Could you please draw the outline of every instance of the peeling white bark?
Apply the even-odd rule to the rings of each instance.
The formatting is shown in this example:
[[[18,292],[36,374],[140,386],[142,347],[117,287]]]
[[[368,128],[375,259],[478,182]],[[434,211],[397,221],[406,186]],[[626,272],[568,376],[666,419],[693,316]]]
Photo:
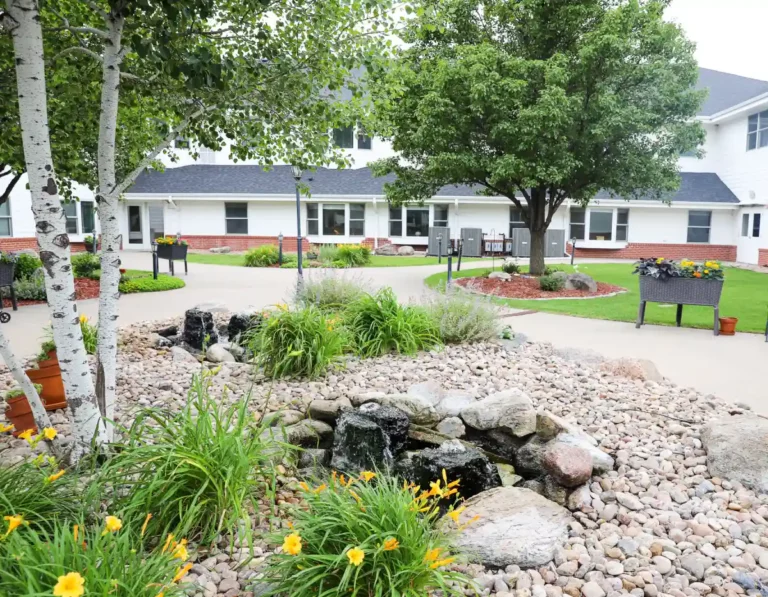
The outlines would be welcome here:
[[[116,183],[115,176],[116,132],[119,102],[120,69],[122,60],[121,46],[124,21],[123,16],[105,15],[108,34],[103,57],[102,87],[98,149],[98,164],[99,188],[96,197],[102,237],[99,312],[97,382],[96,387],[98,402],[102,415],[108,422],[113,421],[116,399],[117,374],[118,304],[119,297],[120,261],[118,254],[120,247],[120,236],[118,222],[118,211],[119,193],[115,193]],[[113,425],[108,424],[107,434],[111,441]]]
[[[44,267],[48,305],[67,398],[72,412],[74,443],[71,458],[72,462],[78,462],[91,448],[91,441],[100,446],[106,439],[106,431],[99,410],[85,352],[75,299],[74,279],[71,270],[69,241],[65,226],[66,220],[56,185],[51,151],[48,121],[42,32],[37,0],[5,0],[7,14],[14,22],[11,32],[16,62],[17,87],[22,138],[36,228],[36,235]]]

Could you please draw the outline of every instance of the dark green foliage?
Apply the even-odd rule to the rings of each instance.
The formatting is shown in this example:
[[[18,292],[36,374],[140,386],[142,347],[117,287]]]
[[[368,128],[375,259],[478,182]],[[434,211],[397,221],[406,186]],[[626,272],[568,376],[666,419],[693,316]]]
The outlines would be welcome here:
[[[509,261],[504,263],[501,267],[502,271],[509,274],[519,274],[522,268],[516,263]]]
[[[253,248],[247,251],[245,255],[245,265],[248,267],[267,267],[277,264],[279,259],[279,252],[278,247],[272,245],[264,245],[259,247]]]
[[[94,273],[101,268],[99,257],[93,254],[86,252],[83,252],[72,255],[71,260],[73,273],[75,278],[92,278]]]
[[[44,277],[44,271],[38,268],[33,274],[25,278],[14,280],[14,288],[17,299],[22,300],[46,300],[47,296]],[[4,288],[4,296],[10,296]]]
[[[14,280],[20,280],[28,278],[34,274],[38,269],[42,267],[42,261],[37,257],[28,253],[20,253],[17,255],[14,276]]]
[[[339,245],[337,249],[335,258],[333,259],[333,263],[340,262],[345,267],[360,267],[371,264],[371,251],[368,247],[361,245]]]
[[[540,288],[545,291],[552,292],[558,291],[563,289],[565,285],[565,277],[561,276],[549,275],[545,275],[540,278],[539,281]]]
[[[124,294],[147,292],[157,292],[182,288],[186,285],[182,279],[172,276],[164,275],[160,275],[156,281],[150,273],[142,277],[131,277],[119,283],[119,291]]]

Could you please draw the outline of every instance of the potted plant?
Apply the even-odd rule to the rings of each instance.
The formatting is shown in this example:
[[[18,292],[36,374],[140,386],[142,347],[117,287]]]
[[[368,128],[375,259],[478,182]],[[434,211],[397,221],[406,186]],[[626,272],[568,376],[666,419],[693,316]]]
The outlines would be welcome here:
[[[22,389],[17,387],[7,392],[4,397],[6,405],[5,412],[5,417],[13,426],[14,430],[13,435],[15,437],[27,430],[32,430],[33,433],[37,433],[37,428],[35,424],[34,417],[28,400]],[[41,384],[33,384],[39,395],[42,390]]]
[[[49,339],[43,342],[40,353],[36,358],[36,367],[28,369],[25,372],[32,382],[40,385],[39,394],[47,410],[66,408],[67,404],[55,343]]]
[[[15,253],[0,251],[0,287],[8,286],[12,286],[14,280],[15,268],[18,257]]]
[[[157,247],[157,254],[159,258],[173,260],[186,260],[188,245],[187,241],[182,239],[178,236],[164,236],[156,239]]]
[[[84,237],[83,241],[87,252],[93,252],[94,247],[95,239],[93,235],[88,235]]]

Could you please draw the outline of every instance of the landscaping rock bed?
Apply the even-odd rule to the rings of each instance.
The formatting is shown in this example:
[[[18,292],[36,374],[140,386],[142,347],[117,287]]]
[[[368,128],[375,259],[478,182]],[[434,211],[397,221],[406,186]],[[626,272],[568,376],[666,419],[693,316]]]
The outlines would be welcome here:
[[[498,344],[452,346],[414,358],[391,356],[368,360],[348,359],[345,368],[316,381],[266,381],[250,364],[231,361],[215,364],[203,363],[179,346],[157,346],[157,338],[177,337],[183,320],[136,325],[121,332],[116,423],[129,426],[138,408],[149,406],[177,410],[184,404],[192,373],[203,367],[222,367],[213,382],[212,395],[231,402],[251,393],[250,407],[256,417],[278,413],[291,439],[329,449],[335,444],[332,423],[350,411],[369,418],[387,439],[381,443],[402,456],[423,440],[413,455],[439,464],[452,453],[461,454],[462,440],[472,439],[483,452],[505,453],[516,472],[492,462],[501,487],[477,493],[461,516],[462,524],[477,513],[482,519],[464,529],[459,541],[478,563],[462,563],[455,566],[476,579],[478,593],[522,597],[602,597],[630,593],[639,597],[759,594],[760,582],[768,583],[768,496],[752,480],[765,464],[741,459],[737,478],[717,463],[742,450],[739,436],[715,431],[761,424],[747,411],[690,389],[648,379],[647,368],[624,363],[616,367],[573,351],[559,352],[545,344],[528,344],[511,351]],[[195,552],[196,563],[188,578],[200,597],[251,595],[266,589],[260,580],[264,563],[274,548],[258,539],[252,555],[242,542]],[[296,478],[287,463],[277,465],[276,518],[265,501],[252,525],[258,534],[272,524],[286,526],[289,508],[299,503]],[[6,434],[0,437],[0,463],[9,464],[31,455],[29,445]],[[384,407],[400,408],[395,401],[410,408],[407,445],[401,449],[405,419]],[[51,414],[65,445],[70,439],[69,424],[61,411]],[[429,427],[444,426],[448,420],[459,440],[436,437]],[[326,463],[327,452],[312,450],[302,455],[303,464]],[[216,330],[229,324],[230,314],[213,313]],[[0,388],[14,386],[9,372],[0,372]],[[592,475],[584,484],[587,454],[591,457]],[[523,394],[529,399],[534,418],[521,406]],[[469,409],[486,401],[489,408],[473,414]],[[493,398],[502,392],[510,401]],[[716,435],[718,448],[709,448]]]
[[[624,288],[608,284],[597,282],[597,292],[592,292],[582,285],[577,288],[574,284],[568,284],[562,290],[554,291],[545,291],[540,288],[538,278],[510,275],[503,272],[495,272],[496,276],[487,278],[469,277],[455,280],[456,284],[473,292],[506,298],[523,299],[590,298],[611,295],[622,292],[627,292]]]

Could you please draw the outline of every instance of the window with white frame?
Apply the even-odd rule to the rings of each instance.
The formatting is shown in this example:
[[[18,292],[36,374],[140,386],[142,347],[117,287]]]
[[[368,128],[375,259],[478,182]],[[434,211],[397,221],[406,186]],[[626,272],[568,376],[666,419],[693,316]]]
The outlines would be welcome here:
[[[322,236],[345,236],[345,204],[322,204]]]
[[[319,225],[319,204],[313,203],[309,203],[306,205],[307,221],[307,235],[318,235]]]
[[[594,209],[589,211],[589,240],[604,241],[609,241],[613,240],[613,210],[598,210]]]
[[[584,240],[586,232],[586,210],[582,208],[572,208],[570,211],[570,239]]]
[[[399,237],[403,236],[403,209],[400,207],[390,207],[389,212],[389,237]]]
[[[628,241],[629,219],[629,208],[570,208],[570,239],[603,242],[624,242]]]
[[[94,203],[90,201],[80,201],[81,229],[82,234],[93,234],[95,230]]]
[[[357,134],[357,148],[361,150],[368,150],[372,149],[372,138],[367,134],[362,125],[358,125]]]
[[[406,236],[413,237],[428,237],[429,231],[429,208],[425,207],[423,208],[406,208]]]
[[[629,212],[629,208],[621,208],[617,210],[616,237],[616,241],[628,241]]]
[[[349,204],[349,236],[365,236],[365,204]]]
[[[333,129],[333,142],[336,147],[350,149],[354,148],[354,127],[350,124],[349,126],[336,128]]]
[[[748,121],[748,134],[747,151],[768,146],[768,110],[749,116]]]
[[[66,232],[69,234],[78,234],[77,201],[71,201],[63,204],[63,207],[66,218]]]
[[[0,204],[0,236],[12,236],[12,222],[10,208],[10,201],[6,200],[4,203]]]
[[[365,204],[342,204],[306,203],[307,229],[307,235],[334,236],[365,236]]]
[[[745,212],[742,216],[741,235],[743,237],[748,237],[749,233],[749,214]]]
[[[706,243],[710,242],[711,221],[712,211],[694,210],[690,210],[688,214],[687,243]]]
[[[514,229],[522,228],[526,228],[527,226],[524,220],[523,210],[515,206],[511,206],[510,209],[509,236],[511,238],[513,234]]]
[[[433,226],[438,227],[448,227],[449,215],[449,206],[444,204],[439,205],[435,205],[434,208]]]
[[[759,238],[760,234],[761,220],[761,214],[760,213],[753,214],[752,229],[752,238]]]
[[[225,212],[226,234],[248,234],[248,207],[247,203],[225,203]]]

